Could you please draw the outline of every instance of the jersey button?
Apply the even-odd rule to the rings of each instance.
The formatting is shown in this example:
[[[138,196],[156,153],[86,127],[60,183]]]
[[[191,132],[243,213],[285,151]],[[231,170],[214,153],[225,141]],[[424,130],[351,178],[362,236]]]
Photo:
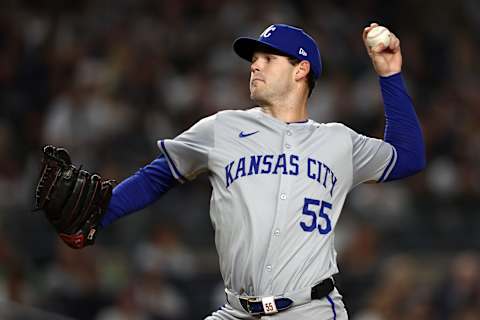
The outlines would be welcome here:
[[[289,137],[290,136],[292,135],[292,131],[291,130],[287,130],[286,133]]]
[[[285,148],[288,149],[292,148],[291,147],[291,145],[287,143],[286,145],[285,143]]]
[[[286,200],[287,198],[286,194],[282,193],[280,196],[281,201],[282,200]]]
[[[279,236],[280,234],[280,230],[278,229],[277,228],[274,232],[274,236]]]
[[[267,265],[266,267],[266,271],[269,272],[273,271],[272,270],[272,266],[271,265]]]

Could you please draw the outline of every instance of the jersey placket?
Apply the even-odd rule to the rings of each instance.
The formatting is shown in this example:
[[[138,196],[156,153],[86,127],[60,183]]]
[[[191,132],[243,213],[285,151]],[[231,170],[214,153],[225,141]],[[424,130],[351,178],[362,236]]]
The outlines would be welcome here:
[[[279,173],[279,184],[276,203],[277,203],[275,216],[271,232],[269,246],[265,262],[264,271],[265,275],[264,277],[267,291],[271,292],[274,278],[275,270],[278,265],[277,256],[278,258],[278,252],[281,248],[283,234],[284,218],[286,217],[288,206],[290,199],[290,189],[289,176],[284,174]],[[294,147],[293,142],[293,130],[287,126],[282,131],[282,143],[280,152],[285,154],[286,163],[288,163],[290,155],[291,155]]]

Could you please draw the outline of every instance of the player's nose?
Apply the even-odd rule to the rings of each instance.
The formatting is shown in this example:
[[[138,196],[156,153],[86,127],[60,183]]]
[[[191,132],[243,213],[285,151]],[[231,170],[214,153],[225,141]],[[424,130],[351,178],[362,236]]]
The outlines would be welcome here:
[[[261,65],[260,67],[259,59],[257,59],[257,60],[251,63],[250,68],[251,72],[254,73],[256,71],[260,71]]]

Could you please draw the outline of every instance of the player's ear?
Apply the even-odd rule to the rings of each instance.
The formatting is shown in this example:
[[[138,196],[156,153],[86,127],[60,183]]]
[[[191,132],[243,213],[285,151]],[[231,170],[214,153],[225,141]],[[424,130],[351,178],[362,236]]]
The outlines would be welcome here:
[[[295,80],[299,80],[305,77],[305,78],[307,77],[310,70],[310,64],[308,61],[304,60],[303,60],[297,65],[297,69],[295,75]]]

